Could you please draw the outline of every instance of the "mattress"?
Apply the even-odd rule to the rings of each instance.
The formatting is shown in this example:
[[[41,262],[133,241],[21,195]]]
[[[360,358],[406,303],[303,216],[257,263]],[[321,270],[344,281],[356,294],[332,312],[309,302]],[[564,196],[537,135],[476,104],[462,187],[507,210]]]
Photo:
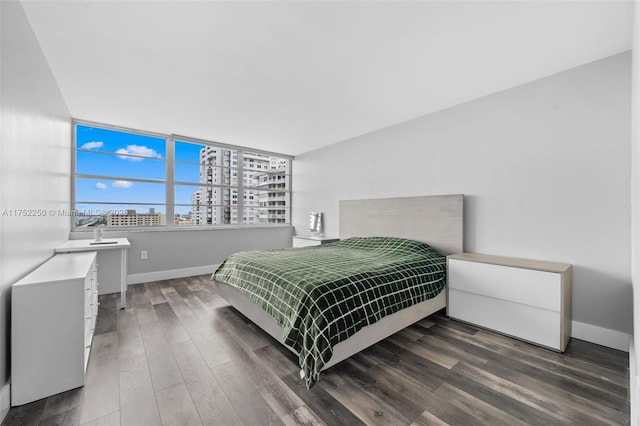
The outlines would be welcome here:
[[[284,330],[283,342],[299,353],[299,362],[307,387],[311,387],[317,381],[320,370],[331,357],[334,346],[350,337],[362,328],[398,311],[437,296],[445,286],[446,258],[426,244],[408,239],[381,237],[352,238],[335,243],[319,246],[289,249],[241,252],[232,255],[217,269],[212,278],[237,288],[273,318]]]

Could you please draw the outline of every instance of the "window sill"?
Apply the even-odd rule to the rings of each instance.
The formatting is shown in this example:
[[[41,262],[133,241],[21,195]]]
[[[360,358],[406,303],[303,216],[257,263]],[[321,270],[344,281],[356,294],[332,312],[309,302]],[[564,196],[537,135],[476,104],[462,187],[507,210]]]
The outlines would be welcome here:
[[[165,227],[152,227],[118,228],[114,227],[112,228],[102,227],[105,236],[111,233],[118,234],[134,233],[157,232],[209,231],[239,230],[246,229],[264,229],[287,228],[293,228],[293,225],[289,224],[275,224],[271,225],[224,225],[177,227],[179,226]],[[75,229],[70,232],[71,236],[79,237],[89,235],[93,236],[93,227],[89,228]]]

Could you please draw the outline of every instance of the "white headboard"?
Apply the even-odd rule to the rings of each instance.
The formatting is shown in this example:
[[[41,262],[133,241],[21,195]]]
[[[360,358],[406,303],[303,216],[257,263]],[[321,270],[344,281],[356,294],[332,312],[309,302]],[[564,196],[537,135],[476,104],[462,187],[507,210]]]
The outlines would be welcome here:
[[[463,252],[463,194],[449,195],[409,197],[356,200],[339,200],[339,215],[340,238],[376,236],[385,236],[405,238],[426,242],[444,255]]]

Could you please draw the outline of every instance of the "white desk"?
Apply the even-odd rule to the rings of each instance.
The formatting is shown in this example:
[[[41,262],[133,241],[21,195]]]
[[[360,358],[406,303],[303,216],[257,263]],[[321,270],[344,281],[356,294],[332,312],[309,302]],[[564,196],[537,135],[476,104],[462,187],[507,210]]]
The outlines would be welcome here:
[[[121,309],[126,308],[127,274],[127,253],[130,246],[128,239],[124,238],[116,238],[112,239],[104,239],[98,242],[92,239],[80,240],[70,240],[54,250],[57,253],[65,253],[91,251],[95,251],[99,254],[97,256],[98,270],[99,294],[105,294],[121,292]]]

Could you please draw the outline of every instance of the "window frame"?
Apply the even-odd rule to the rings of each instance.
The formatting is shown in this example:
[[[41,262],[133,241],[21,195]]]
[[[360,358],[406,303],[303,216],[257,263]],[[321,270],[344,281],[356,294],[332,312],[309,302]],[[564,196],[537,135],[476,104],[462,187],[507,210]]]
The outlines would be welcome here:
[[[257,149],[234,145],[174,134],[166,134],[141,130],[78,119],[72,119],[71,146],[71,182],[70,186],[71,194],[71,211],[76,213],[70,215],[71,227],[71,232],[80,232],[94,229],[76,226],[77,205],[76,194],[76,179],[83,178],[118,180],[128,180],[136,182],[161,183],[165,185],[165,225],[151,226],[109,226],[107,230],[122,231],[199,230],[197,229],[272,227],[292,226],[291,218],[292,208],[292,170],[293,156]],[[198,189],[200,184],[193,182],[176,181],[174,172],[176,163],[175,154],[175,142],[209,146],[222,149],[233,150],[237,152],[237,185],[212,185],[212,187],[228,188],[236,191],[238,198],[237,206],[228,206],[238,208],[237,214],[239,223],[184,225],[175,224],[175,185],[188,185]],[[89,175],[77,172],[77,157],[78,153],[77,130],[78,125],[165,139],[165,179],[139,178],[130,178],[119,176]],[[286,212],[286,221],[282,223],[244,223],[244,215],[245,203],[244,196],[245,188],[254,189],[250,186],[246,187],[244,181],[244,153],[271,156],[286,160],[287,164],[285,177],[286,183],[286,189],[279,189],[273,192],[285,193],[287,205],[283,208]],[[160,204],[131,202],[130,205],[142,205],[156,206]],[[118,155],[109,153],[103,155]],[[246,208],[256,208],[254,205]],[[108,201],[101,204],[109,204]]]

